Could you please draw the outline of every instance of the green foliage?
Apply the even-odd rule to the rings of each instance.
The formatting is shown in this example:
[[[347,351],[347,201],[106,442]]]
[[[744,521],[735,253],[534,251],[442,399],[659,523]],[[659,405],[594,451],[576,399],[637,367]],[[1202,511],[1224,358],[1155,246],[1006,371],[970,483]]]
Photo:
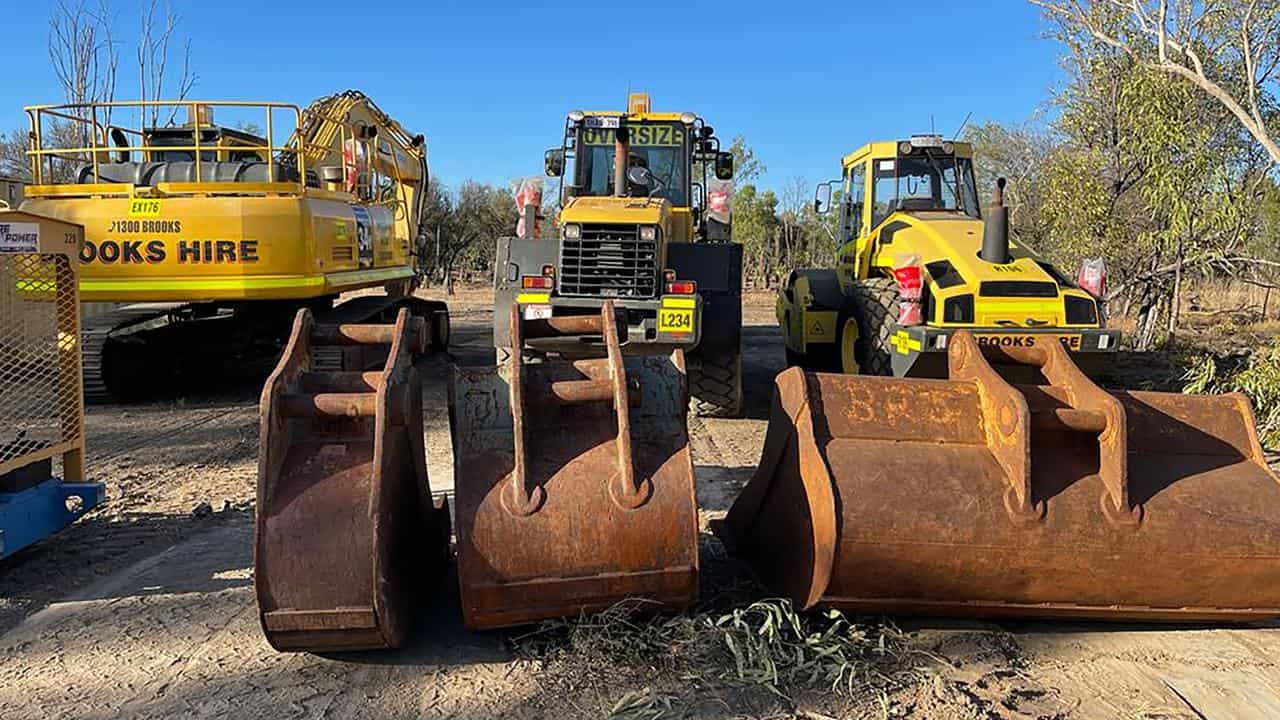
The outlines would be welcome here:
[[[736,175],[738,185],[733,201],[733,240],[744,244],[744,278],[750,284],[766,287],[775,285],[793,268],[805,266],[828,266],[832,265],[835,249],[834,234],[836,219],[834,214],[823,216],[815,212],[812,205],[813,188],[804,178],[794,178],[778,192],[771,189],[763,189],[751,182],[765,167],[740,135],[735,139],[731,148],[737,162]]]
[[[773,242],[779,226],[778,211],[779,200],[772,190],[759,191],[752,183],[738,188],[733,199],[732,232],[734,240],[744,245],[744,273],[747,278],[760,279],[775,260]]]
[[[732,660],[733,673],[720,672],[723,679],[762,685],[770,688],[789,687],[817,688],[850,695],[890,653],[897,639],[891,640],[884,628],[852,624],[839,611],[829,610],[814,618],[797,615],[787,599],[759,601],[721,616],[710,625],[723,641],[726,655],[721,655],[721,662]]]
[[[1249,352],[1224,355],[1203,354],[1193,359],[1182,377],[1184,393],[1209,393],[1242,392],[1249,398],[1253,406],[1261,443],[1268,448],[1280,447],[1280,338],[1276,338],[1268,345]]]
[[[466,278],[490,277],[492,271],[496,241],[500,236],[515,234],[518,215],[511,189],[467,180],[453,192],[434,182],[430,185],[419,238],[419,272],[427,282],[442,282],[449,288],[456,275]]]
[[[734,174],[736,182],[740,184],[749,184],[758,179],[766,170],[764,163],[747,144],[745,138],[741,135],[737,135],[733,139],[728,150],[734,157],[735,163]]]

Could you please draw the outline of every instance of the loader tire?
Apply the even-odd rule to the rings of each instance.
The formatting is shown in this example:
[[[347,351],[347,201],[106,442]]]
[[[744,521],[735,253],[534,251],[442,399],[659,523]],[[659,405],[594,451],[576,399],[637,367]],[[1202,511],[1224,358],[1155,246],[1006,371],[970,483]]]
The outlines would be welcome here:
[[[430,341],[431,349],[436,352],[446,352],[449,347],[451,336],[451,323],[449,314],[447,310],[435,312],[430,321]]]
[[[733,352],[715,356],[694,355],[688,358],[688,378],[691,408],[696,415],[704,417],[737,417],[741,414],[742,398],[742,361],[740,348]]]
[[[858,325],[859,335],[855,345],[855,352],[861,374],[867,375],[892,376],[892,369],[890,336],[896,324],[898,296],[896,281],[888,278],[871,278],[854,284],[852,294],[853,313]]]

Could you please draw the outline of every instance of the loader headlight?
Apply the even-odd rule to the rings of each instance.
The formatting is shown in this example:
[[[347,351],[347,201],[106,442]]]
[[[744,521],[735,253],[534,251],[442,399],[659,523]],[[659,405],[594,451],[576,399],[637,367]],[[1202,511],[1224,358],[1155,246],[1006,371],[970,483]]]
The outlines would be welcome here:
[[[950,323],[974,323],[974,297],[970,293],[949,298],[944,301],[943,316],[943,321]]]
[[[1098,316],[1096,304],[1093,299],[1067,295],[1065,299],[1065,313],[1066,323],[1071,325],[1094,324],[1098,322]]]
[[[577,240],[581,238],[581,226],[577,224],[566,224],[563,229],[564,237],[571,240]]]
[[[579,123],[583,121],[585,117],[584,111],[578,110],[573,110],[568,113],[568,118],[571,122],[575,123]]]
[[[696,115],[691,112],[683,112],[680,117],[681,122],[686,125],[693,125],[696,120]]]
[[[899,153],[903,155],[908,155],[912,153],[913,147],[911,143],[907,141],[903,141],[899,143],[898,148]]]
[[[657,226],[646,225],[648,226],[640,226],[639,231],[639,236],[642,241],[651,242],[656,241],[657,235]]]

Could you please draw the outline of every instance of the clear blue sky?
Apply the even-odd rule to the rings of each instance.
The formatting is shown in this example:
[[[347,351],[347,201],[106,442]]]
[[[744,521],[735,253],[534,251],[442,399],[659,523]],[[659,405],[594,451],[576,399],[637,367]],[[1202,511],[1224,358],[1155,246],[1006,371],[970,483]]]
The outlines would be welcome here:
[[[270,99],[301,103],[348,86],[362,89],[408,128],[427,135],[433,175],[452,185],[468,177],[493,183],[541,171],[542,151],[556,143],[568,109],[621,109],[628,85],[652,93],[655,110],[696,111],[726,140],[742,133],[768,167],[764,184],[780,186],[798,175],[814,182],[836,174],[839,156],[867,140],[928,131],[932,113],[938,130],[951,134],[969,111],[974,120],[1022,121],[1041,108],[1060,75],[1057,43],[1043,38],[1044,22],[1026,0],[891,0],[887,2],[789,3],[772,1],[544,3],[512,0],[331,2],[323,0],[170,0],[192,42],[199,82],[192,96],[213,99]],[[0,129],[23,126],[22,104],[61,101],[45,50],[50,0],[12,0],[7,10],[5,82],[0,83]],[[117,14],[123,66],[133,58],[139,0],[110,0]],[[136,96],[136,84],[126,70],[118,96]]]

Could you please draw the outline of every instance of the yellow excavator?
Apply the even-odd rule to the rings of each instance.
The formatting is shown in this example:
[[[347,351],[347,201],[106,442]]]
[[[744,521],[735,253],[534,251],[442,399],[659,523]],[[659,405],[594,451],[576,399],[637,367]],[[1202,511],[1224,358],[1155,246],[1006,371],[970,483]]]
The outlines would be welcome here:
[[[412,297],[417,280],[413,258],[429,178],[424,137],[410,134],[359,91],[346,91],[317,100],[307,107],[272,102],[148,101],[34,106],[25,108],[31,124],[31,183],[22,209],[85,226],[86,238],[81,255],[81,298],[124,305],[88,320],[82,329],[86,399],[96,403],[131,397],[166,375],[219,369],[210,365],[264,357],[276,352],[288,334],[293,313],[305,305],[322,324],[390,320],[401,307],[427,319],[431,347],[442,350],[448,344],[449,320],[446,305]],[[131,129],[109,118],[178,116],[184,110],[185,123],[141,122]],[[214,115],[223,112],[256,118],[241,129],[216,124]],[[336,302],[342,293],[379,288],[386,291]],[[330,364],[354,360],[338,354],[319,359]]]

